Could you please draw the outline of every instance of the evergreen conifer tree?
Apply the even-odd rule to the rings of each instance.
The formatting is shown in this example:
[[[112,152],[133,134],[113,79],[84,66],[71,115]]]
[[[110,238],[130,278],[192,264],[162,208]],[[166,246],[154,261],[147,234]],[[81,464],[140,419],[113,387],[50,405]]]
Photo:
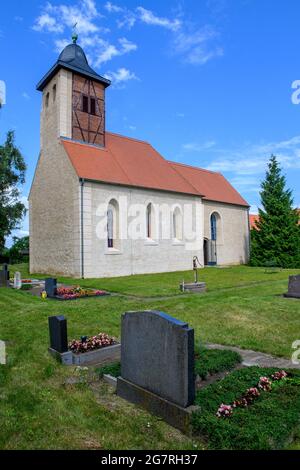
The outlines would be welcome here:
[[[257,230],[251,230],[251,264],[255,266],[260,266],[267,265],[272,263],[283,268],[300,268],[300,238],[299,213],[293,207],[292,191],[286,188],[286,179],[281,170],[276,157],[272,155],[268,164],[268,168],[265,179],[262,183],[260,192],[262,208],[259,209],[259,220],[256,222]]]

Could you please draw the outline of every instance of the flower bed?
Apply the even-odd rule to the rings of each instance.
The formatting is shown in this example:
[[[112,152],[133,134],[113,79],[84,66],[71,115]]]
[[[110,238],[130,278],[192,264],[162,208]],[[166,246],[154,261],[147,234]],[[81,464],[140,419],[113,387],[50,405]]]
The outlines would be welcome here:
[[[114,337],[111,337],[105,333],[99,333],[98,335],[90,337],[83,337],[79,340],[73,339],[69,344],[69,348],[74,354],[84,353],[92,351],[116,344],[118,344]]]
[[[84,289],[78,286],[76,287],[63,287],[57,288],[57,292],[55,297],[53,298],[56,298],[60,300],[72,300],[80,298],[89,297],[101,296],[108,295],[107,291],[91,289],[88,288]]]

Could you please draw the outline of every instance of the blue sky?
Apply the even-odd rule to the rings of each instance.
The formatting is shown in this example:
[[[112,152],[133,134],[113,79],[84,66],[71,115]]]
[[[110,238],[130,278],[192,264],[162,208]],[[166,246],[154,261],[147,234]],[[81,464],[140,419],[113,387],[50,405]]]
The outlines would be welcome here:
[[[247,200],[255,213],[259,204],[259,187],[265,171],[266,162],[272,152],[278,156],[287,177],[288,185],[293,191],[295,205],[300,206],[300,106],[292,103],[292,83],[300,77],[300,39],[299,30],[300,2],[296,0],[163,0],[140,1],[60,0],[46,1],[40,0],[20,1],[13,0],[1,4],[0,29],[0,46],[1,56],[0,77],[6,84],[6,104],[0,111],[0,138],[2,142],[8,129],[15,129],[17,143],[25,156],[28,167],[26,184],[23,189],[24,201],[28,194],[39,151],[39,117],[41,96],[34,86],[56,60],[59,52],[70,40],[73,23],[78,22],[79,44],[84,47],[91,65],[98,73],[111,77],[113,84],[106,92],[107,130],[149,141],[165,158],[222,172]],[[27,217],[18,235],[24,234],[28,229]]]

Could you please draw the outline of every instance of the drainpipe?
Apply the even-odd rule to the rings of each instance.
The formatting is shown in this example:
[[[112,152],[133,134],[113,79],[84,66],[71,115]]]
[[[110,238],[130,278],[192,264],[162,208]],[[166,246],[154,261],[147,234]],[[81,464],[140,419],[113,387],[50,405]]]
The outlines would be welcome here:
[[[84,187],[84,183],[85,183],[84,179],[80,179],[80,184],[81,188],[80,195],[80,217],[81,237],[81,242],[80,247],[81,253],[81,278],[84,279],[84,234],[83,227],[84,229],[83,216],[83,203]]]
[[[248,207],[247,211],[248,229],[248,258],[247,263],[248,265],[250,260],[251,254],[251,235],[250,218],[250,207]]]

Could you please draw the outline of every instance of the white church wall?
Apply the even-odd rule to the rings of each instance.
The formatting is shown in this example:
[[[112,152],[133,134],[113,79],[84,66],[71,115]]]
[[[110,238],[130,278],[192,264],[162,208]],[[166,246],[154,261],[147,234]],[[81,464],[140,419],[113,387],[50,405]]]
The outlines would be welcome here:
[[[83,203],[84,211],[84,277],[120,276],[124,275],[173,271],[191,269],[193,256],[197,255],[203,263],[203,210],[201,198],[158,191],[85,182]],[[171,236],[167,237],[167,217],[163,216],[156,220],[156,224],[152,221],[154,230],[159,233],[154,234],[153,239],[146,239],[146,207],[151,202],[157,214],[162,209],[179,207],[183,215],[183,240],[176,240]],[[116,247],[110,250],[107,246],[107,238],[99,234],[106,222],[103,213],[112,199],[118,202],[119,210],[119,231],[120,239]],[[135,211],[143,207],[145,211],[144,215],[137,219]],[[197,233],[193,240],[188,231]],[[138,240],[133,236],[133,232],[140,235]],[[170,218],[170,228],[172,228],[172,218]]]
[[[203,200],[204,212],[204,237],[211,239],[211,234],[210,217],[215,212],[219,214],[220,218],[217,224],[217,265],[227,265],[244,264],[248,262],[249,254],[249,235],[248,212],[246,207],[239,206],[217,202]]]

